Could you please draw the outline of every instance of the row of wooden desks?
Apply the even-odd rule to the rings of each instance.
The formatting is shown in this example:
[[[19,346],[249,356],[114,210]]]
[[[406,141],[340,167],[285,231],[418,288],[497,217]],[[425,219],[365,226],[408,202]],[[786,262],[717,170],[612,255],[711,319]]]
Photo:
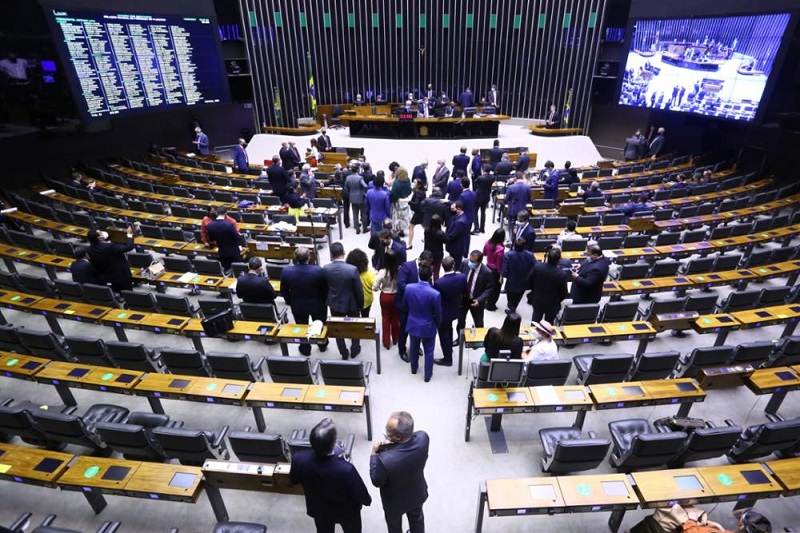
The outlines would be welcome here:
[[[555,412],[577,412],[573,427],[582,429],[587,411],[659,405],[680,404],[678,416],[688,416],[692,403],[705,401],[706,393],[693,378],[679,378],[669,380],[655,380],[591,385],[587,386],[579,385],[495,388],[476,388],[471,385],[468,395],[465,434],[465,441],[469,441],[472,419],[477,416],[492,416],[491,431],[499,431],[503,414]]]
[[[608,524],[611,531],[618,531],[626,511],[639,508],[646,509],[670,507],[674,504],[689,505],[736,501],[735,510],[750,508],[760,499],[795,496],[800,488],[800,458],[764,462],[639,472],[628,475],[615,473],[549,477],[538,477],[488,480],[480,486],[475,532],[481,533],[485,507],[489,516],[549,515],[561,513],[594,512],[611,512]]]
[[[765,408],[765,412],[769,414],[776,414],[788,393],[796,390],[800,390],[800,365],[776,367],[758,369],[745,376],[743,380],[745,385],[756,395],[771,395],[769,402]]]
[[[679,218],[661,221],[655,221],[654,226],[660,230],[668,230],[690,226],[731,221],[736,219],[755,216],[781,210],[783,208],[796,206],[800,199],[800,194],[795,194],[790,196],[755,206],[712,214],[685,218]]]
[[[164,414],[164,409],[161,400],[168,399],[223,405],[244,406],[251,409],[259,431],[264,431],[266,426],[261,409],[290,409],[320,411],[366,413],[367,438],[371,440],[372,424],[368,390],[362,387],[292,384],[253,382],[231,379],[153,373],[59,361],[8,352],[0,352],[0,374],[5,377],[18,378],[53,385],[66,405],[73,406],[77,404],[71,392],[71,388],[86,389],[147,397],[153,412]]]

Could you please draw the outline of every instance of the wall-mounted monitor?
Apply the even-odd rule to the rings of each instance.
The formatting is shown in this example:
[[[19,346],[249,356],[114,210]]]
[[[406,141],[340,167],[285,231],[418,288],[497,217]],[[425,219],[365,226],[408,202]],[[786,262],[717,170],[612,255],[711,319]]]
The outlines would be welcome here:
[[[791,16],[787,13],[664,19],[634,19],[618,102],[622,105],[659,109],[741,121],[753,121],[763,101],[768,81],[778,65],[776,63]]]

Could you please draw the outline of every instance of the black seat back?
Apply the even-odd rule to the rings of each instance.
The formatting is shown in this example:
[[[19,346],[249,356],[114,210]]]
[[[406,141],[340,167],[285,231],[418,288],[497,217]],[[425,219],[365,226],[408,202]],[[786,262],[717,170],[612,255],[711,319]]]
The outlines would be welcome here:
[[[800,418],[773,422],[747,428],[740,436],[727,455],[728,459],[732,462],[737,463],[743,462],[784,450],[790,450],[797,446],[800,441]]]
[[[310,384],[314,383],[308,358],[303,357],[267,357],[267,366],[272,382],[281,383]]]
[[[152,430],[153,437],[163,450],[166,457],[177,459],[183,464],[200,466],[207,459],[223,459],[225,455],[216,451],[209,440],[210,434],[201,430],[161,427]]]
[[[671,375],[677,365],[681,353],[677,351],[663,351],[659,352],[644,353],[640,356],[636,364],[636,368],[631,375],[630,380],[635,381],[661,379],[665,379]]]
[[[680,454],[669,463],[669,468],[678,468],[689,462],[704,460],[718,457],[728,452],[736,442],[741,434],[742,428],[735,426],[723,426],[725,427],[702,428],[694,430],[686,441]]]
[[[609,383],[623,381],[628,374],[634,358],[633,354],[606,354],[604,355],[598,355],[593,357],[587,373],[584,377],[583,385],[589,385],[599,383]]]
[[[64,347],[53,332],[21,328],[16,331],[20,341],[31,354],[56,360],[69,361],[70,359]]]
[[[564,386],[572,369],[572,361],[568,359],[566,360],[550,360],[538,361],[532,360],[528,362],[526,372],[525,382],[523,386],[527,387],[538,386]],[[488,377],[488,364],[486,365],[486,376],[484,376],[484,382]]]
[[[366,387],[368,378],[365,374],[365,363],[360,361],[348,361],[320,360],[319,366],[324,383],[328,385],[345,386],[359,386]]]
[[[606,303],[600,315],[599,322],[626,322],[633,321],[638,310],[638,301],[616,301]]]
[[[264,378],[259,369],[254,370],[249,355],[245,353],[234,353],[226,352],[210,351],[206,353],[206,360],[214,376],[229,379],[238,379],[248,381],[260,381]]]
[[[569,304],[563,307],[560,324],[563,325],[594,323],[597,319],[600,308],[599,304]]]
[[[202,354],[195,350],[171,349],[164,349],[160,352],[163,361],[171,373],[183,375],[202,376],[210,377],[211,375]]]
[[[77,336],[68,336],[64,338],[70,354],[70,355],[82,363],[91,365],[106,366],[116,366],[108,356],[105,345],[102,339],[96,338]]]
[[[289,462],[289,454],[288,445],[281,435],[256,432],[236,431],[230,433],[228,438],[231,449],[239,461],[264,463]]]
[[[682,377],[696,377],[704,367],[722,366],[730,361],[734,353],[734,346],[722,345],[724,346],[715,346],[695,348],[691,353],[689,359],[689,364],[682,373]]]

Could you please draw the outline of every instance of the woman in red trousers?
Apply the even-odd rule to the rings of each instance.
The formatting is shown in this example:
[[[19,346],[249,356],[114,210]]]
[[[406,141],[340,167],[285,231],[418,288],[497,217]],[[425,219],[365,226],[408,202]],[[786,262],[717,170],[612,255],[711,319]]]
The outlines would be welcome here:
[[[382,340],[384,348],[389,349],[391,345],[396,344],[400,336],[400,316],[395,304],[395,300],[397,291],[397,276],[399,265],[399,260],[397,255],[392,251],[387,251],[384,257],[384,268],[378,272],[373,288],[376,291],[380,291],[380,295],[379,299],[382,317]]]

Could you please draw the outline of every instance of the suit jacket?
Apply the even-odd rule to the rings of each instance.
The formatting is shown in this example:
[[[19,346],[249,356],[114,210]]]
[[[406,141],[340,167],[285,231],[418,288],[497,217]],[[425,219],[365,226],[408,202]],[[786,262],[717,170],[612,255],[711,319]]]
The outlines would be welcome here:
[[[445,231],[439,230],[435,232],[429,229],[424,232],[424,249],[432,252],[434,261],[439,263],[443,260],[444,254],[444,247],[446,240]]]
[[[462,272],[455,272],[443,275],[434,283],[434,288],[439,291],[442,297],[442,323],[445,324],[461,317],[463,311],[464,299],[467,289],[467,278]]]
[[[401,265],[407,261],[406,243],[394,238],[389,248],[394,252],[399,264]],[[380,270],[384,268],[385,264],[385,259],[386,249],[379,241],[372,258],[372,265],[375,270]]]
[[[447,241],[446,250],[449,254],[455,258],[461,258],[466,257],[469,253],[469,246],[471,225],[468,218],[464,212],[461,215],[453,219],[447,227],[446,236]]]
[[[526,244],[526,249],[532,252],[536,238],[535,229],[527,222],[524,227],[517,228],[515,223],[513,235],[514,240],[521,238],[525,240]]]
[[[343,261],[332,261],[324,266],[323,270],[328,288],[327,303],[332,312],[343,314],[352,313],[359,313],[363,307],[363,288],[357,268]]]
[[[657,135],[650,144],[649,149],[649,155],[657,156],[663,148],[665,141],[664,135]]]
[[[543,185],[544,193],[544,199],[550,199],[557,200],[558,194],[559,173],[553,169],[545,174],[546,178]]]
[[[641,146],[641,142],[640,138],[635,135],[625,139],[624,156],[624,160],[637,160],[640,156]]]
[[[438,214],[446,225],[450,217],[450,213],[449,204],[440,200],[442,199],[431,197],[427,197],[421,204],[420,208],[423,215],[423,219],[422,223],[425,228],[429,228],[432,216]]]
[[[277,296],[267,277],[246,272],[237,278],[236,293],[238,297],[247,303],[274,303],[276,296]]]
[[[293,151],[288,147],[279,149],[279,156],[281,160],[281,164],[284,169],[289,170],[295,167],[295,157]]]
[[[584,202],[589,198],[602,197],[604,196],[603,192],[599,189],[592,189],[590,188],[585,190],[583,196],[582,194],[582,198]]]
[[[480,175],[482,171],[483,162],[480,154],[476,154],[472,159],[470,166],[471,171],[474,177]]]
[[[317,145],[320,151],[329,151],[332,147],[331,141],[329,135],[320,135],[317,139]]]
[[[384,187],[377,189],[373,188],[368,190],[366,196],[366,202],[368,206],[370,222],[383,223],[384,220],[391,217],[391,205],[389,193]]]
[[[477,278],[474,285],[474,289],[470,295],[469,290],[469,286],[466,287],[465,298],[468,301],[473,299],[478,301],[481,307],[484,307],[487,301],[491,296],[494,290],[495,282],[495,277],[491,270],[484,264],[481,264],[476,274]],[[470,276],[471,270],[467,261],[464,261],[461,266],[461,273],[465,275],[468,285]]]
[[[559,128],[561,125],[561,117],[560,112],[556,111],[551,114],[548,114],[547,122],[549,123],[545,126],[548,128]]]
[[[91,245],[88,251],[89,260],[103,282],[115,285],[124,285],[130,282],[132,278],[130,267],[125,253],[134,249],[133,239],[128,239],[127,244],[122,244],[107,242],[101,242]]]
[[[470,163],[470,157],[465,154],[457,154],[452,160],[453,173],[456,174],[457,169],[461,175],[466,175],[468,167]]]
[[[470,91],[464,91],[460,96],[460,103],[463,108],[469,107],[473,107],[475,102],[474,99],[474,94]]]
[[[247,153],[243,146],[237,144],[234,149],[234,168],[241,170],[249,170],[249,161]]]
[[[588,260],[583,263],[578,271],[578,277],[572,280],[572,286],[570,295],[574,304],[595,303],[600,302],[602,295],[603,285],[607,278],[609,271],[609,266],[610,262],[605,256],[593,261]]]
[[[437,168],[432,179],[433,179],[433,186],[438,188],[445,192],[447,188],[447,183],[450,176],[450,170],[443,166],[440,170],[437,166]]]
[[[356,173],[348,175],[344,185],[344,194],[346,194],[351,204],[363,204],[365,200],[365,194],[367,190],[366,184],[361,176]]]
[[[408,284],[405,289],[400,311],[407,314],[406,325],[406,331],[409,335],[422,338],[435,337],[442,319],[442,312],[441,295],[427,282],[419,282]]]
[[[525,292],[528,287],[528,278],[536,262],[532,252],[526,250],[519,252],[512,249],[504,255],[502,271],[502,275],[506,280],[506,291],[510,293],[518,293]]]
[[[528,279],[528,286],[531,290],[531,302],[534,308],[544,310],[549,310],[559,307],[561,302],[567,295],[567,273],[561,270],[558,266],[551,266],[544,262],[537,262],[530,272]]]
[[[502,161],[502,160],[496,164],[494,170],[496,175],[501,176],[509,176],[513,174],[513,165],[508,161]]]
[[[461,183],[459,178],[454,178],[448,183],[447,188],[447,198],[450,202],[454,202],[458,200],[463,190]]]
[[[70,266],[70,270],[72,277],[72,281],[78,283],[87,283],[101,285],[104,283],[97,271],[89,260],[75,260]]]
[[[299,264],[285,267],[282,272],[280,292],[286,302],[291,308],[296,322],[298,315],[308,314],[314,317],[326,317],[326,303],[328,291],[328,286],[322,266],[307,264]]]
[[[418,180],[422,182],[425,186],[427,188],[428,179],[427,178],[426,169],[422,165],[418,165],[414,167],[412,174],[412,182]]]
[[[490,163],[493,169],[501,160],[503,153],[502,149],[498,147],[493,147],[489,152]]]
[[[517,161],[516,170],[519,171],[527,171],[529,167],[530,163],[530,156],[526,154],[524,155],[520,155]]]
[[[267,170],[267,177],[274,193],[279,196],[285,195],[291,178],[290,177],[286,169],[278,165],[271,165]]]
[[[407,285],[419,282],[417,262],[414,260],[403,262],[398,269],[397,280],[396,306],[402,310],[402,303]]]
[[[354,465],[337,455],[320,458],[311,451],[301,451],[293,455],[291,464],[290,481],[294,484],[299,483],[303,486],[308,515],[323,521],[347,521],[359,515],[362,506],[371,504],[371,498],[365,485]]]
[[[507,189],[505,200],[505,202],[508,207],[508,215],[510,219],[515,220],[517,213],[526,209],[527,204],[531,202],[531,189],[524,181],[517,181]]]
[[[207,230],[209,241],[217,244],[218,254],[219,258],[235,258],[240,257],[240,251],[239,247],[240,241],[240,236],[234,225],[226,220],[215,220],[207,226]]]
[[[202,155],[209,155],[209,141],[208,136],[204,133],[198,133],[195,138],[197,149]]]
[[[481,206],[486,206],[490,202],[492,185],[494,181],[494,177],[489,174],[481,174],[473,179],[473,186],[476,196],[476,205]]]
[[[464,213],[467,217],[470,223],[474,223],[476,212],[476,204],[477,200],[475,192],[469,189],[466,189],[461,192],[459,199],[462,203],[464,208]]]
[[[370,458],[370,477],[373,485],[380,488],[381,498],[384,510],[387,515],[398,515],[420,507],[428,498],[427,484],[424,475],[424,469],[428,457],[429,443],[429,437],[425,431],[416,431],[405,443],[394,443],[381,446],[377,454],[372,454]]]

